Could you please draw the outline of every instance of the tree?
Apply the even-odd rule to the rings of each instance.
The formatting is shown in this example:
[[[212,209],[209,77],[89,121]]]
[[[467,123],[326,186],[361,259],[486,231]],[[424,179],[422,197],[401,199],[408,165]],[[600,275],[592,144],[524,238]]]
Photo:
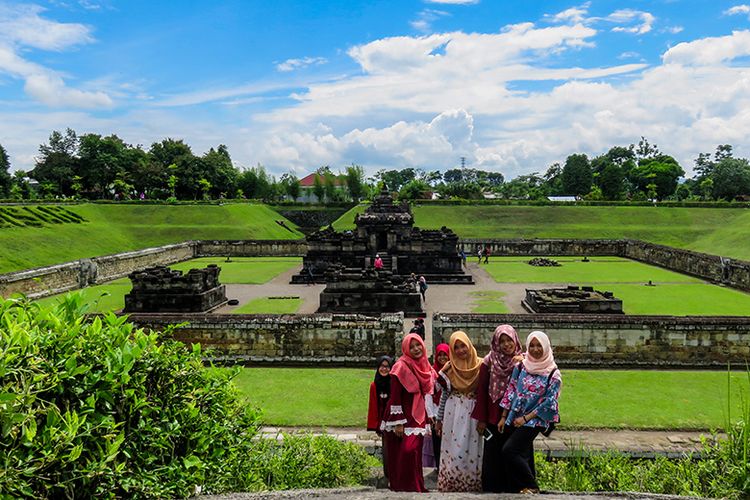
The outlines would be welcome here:
[[[385,184],[390,191],[399,191],[402,186],[407,183],[416,178],[416,169],[409,167],[411,168],[406,168],[399,171],[395,170],[385,171],[386,170],[381,170],[376,173],[375,178],[385,183]]]
[[[323,203],[325,198],[326,191],[322,180],[320,175],[315,175],[314,178],[313,193],[316,197],[318,203]]]
[[[624,189],[624,182],[625,176],[622,167],[610,162],[602,171],[598,178],[598,185],[601,190],[604,199],[611,200],[617,200],[621,199]]]
[[[337,178],[333,173],[328,173],[323,176],[324,191],[325,197],[327,202],[337,201],[340,196],[336,184]]]
[[[431,188],[425,181],[418,179],[414,179],[402,187],[398,194],[399,200],[408,200],[425,199],[427,193],[430,192]]]
[[[713,186],[713,196],[717,199],[725,199],[731,201],[741,195],[750,195],[750,165],[746,159],[733,158],[728,155],[717,163],[712,176]]]
[[[232,163],[227,147],[222,144],[216,149],[212,148],[201,158],[203,166],[203,177],[211,184],[210,195],[213,198],[219,198],[223,196],[232,196],[236,190],[239,173]]]
[[[0,198],[9,198],[12,182],[12,178],[10,172],[10,162],[6,151],[2,145],[0,145]]]
[[[655,157],[661,155],[656,144],[651,145],[647,139],[642,136],[638,144],[637,148],[635,148],[635,154],[638,160],[655,158]]]
[[[363,198],[365,189],[364,188],[364,169],[358,165],[353,164],[346,168],[346,184],[349,195],[354,202],[358,202]]]
[[[590,164],[588,158],[585,154],[574,154],[567,157],[562,173],[562,184],[565,194],[578,196],[582,196],[588,193],[591,189],[593,176]]]
[[[76,166],[78,145],[78,137],[73,129],[67,128],[64,135],[58,131],[53,131],[49,138],[48,144],[41,144],[39,150],[40,155],[33,170],[28,175],[37,180],[46,196],[61,195],[70,195],[72,180]]]
[[[684,171],[673,157],[666,155],[660,155],[649,159],[643,159],[639,161],[639,165],[630,172],[630,179],[639,189],[649,194],[651,199],[656,198],[660,200],[672,195],[675,191],[678,183],[678,179],[684,175]]]
[[[562,179],[562,168],[559,163],[554,163],[548,168],[543,177],[548,190],[551,195],[559,195],[563,194]]]
[[[292,201],[296,201],[300,196],[301,188],[299,179],[292,173],[287,173],[282,175],[280,182],[284,192]]]

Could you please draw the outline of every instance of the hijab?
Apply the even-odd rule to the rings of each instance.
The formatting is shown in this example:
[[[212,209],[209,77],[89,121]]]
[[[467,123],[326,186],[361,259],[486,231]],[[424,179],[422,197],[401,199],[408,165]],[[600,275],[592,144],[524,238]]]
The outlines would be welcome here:
[[[491,350],[484,358],[483,363],[489,367],[489,393],[490,399],[493,403],[498,401],[503,395],[511,375],[516,364],[513,358],[522,353],[521,345],[516,331],[512,326],[505,324],[497,327],[494,333],[491,343]],[[512,354],[506,354],[502,352],[500,342],[503,335],[509,337],[514,343],[514,350]]]
[[[436,372],[440,372],[444,365],[438,365],[438,354],[443,353],[448,357],[450,357],[450,349],[449,344],[441,343],[436,346],[433,368]]]
[[[424,396],[433,392],[434,382],[433,371],[427,359],[424,342],[419,335],[410,333],[403,338],[402,345],[402,355],[393,366],[391,374],[397,377],[402,386],[410,393],[414,394],[411,411],[412,415],[417,424],[422,425],[426,419],[425,404]],[[422,355],[416,359],[411,357],[409,348],[413,340],[420,343],[422,347]]]
[[[443,367],[442,372],[450,381],[452,390],[467,394],[474,391],[478,382],[479,374],[482,361],[478,356],[475,348],[465,332],[461,331],[456,331],[451,335],[449,343],[450,351],[449,355],[450,361]],[[463,360],[458,358],[455,353],[455,349],[457,341],[460,341],[468,347],[468,354],[467,358]]]
[[[427,359],[424,342],[419,335],[411,333],[404,337],[402,344],[402,355],[392,367],[391,374],[397,377],[404,388],[410,393],[423,395],[431,393],[433,388],[432,368]],[[411,358],[409,347],[412,341],[416,341],[421,344],[423,353],[421,357],[417,359]]]
[[[551,345],[548,337],[544,332],[538,331],[533,331],[528,335],[526,342],[526,356],[523,362],[525,368],[528,373],[536,375],[549,375],[553,370],[557,368],[552,351]],[[532,339],[536,339],[541,345],[543,349],[543,356],[539,359],[533,358],[529,353],[529,347]]]
[[[391,357],[386,355],[384,355],[378,358],[376,371],[374,381],[376,388],[378,394],[386,394],[390,395],[390,372],[387,376],[382,376],[379,371],[380,367],[384,360],[388,362],[389,367],[393,368],[393,361]]]

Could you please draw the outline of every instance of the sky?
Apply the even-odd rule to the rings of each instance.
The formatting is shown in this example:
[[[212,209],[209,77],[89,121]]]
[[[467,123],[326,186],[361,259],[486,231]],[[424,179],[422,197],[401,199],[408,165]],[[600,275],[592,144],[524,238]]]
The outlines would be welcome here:
[[[544,170],[573,153],[602,154],[612,146],[636,143],[643,136],[679,161],[689,176],[698,152],[712,152],[718,144],[733,144],[737,156],[750,157],[750,4],[719,0],[592,0],[587,2],[471,0],[181,1],[53,0],[30,3],[0,1],[0,143],[10,155],[11,170],[33,168],[38,149],[53,131],[70,127],[79,133],[115,134],[130,144],[148,146],[167,137],[185,140],[198,155],[220,144],[227,144],[234,163],[242,169],[262,164],[274,175],[292,172],[301,177],[326,164],[336,172],[355,162],[371,175],[380,169],[418,168],[443,171],[458,166],[463,156],[468,167],[501,172],[508,178]]]

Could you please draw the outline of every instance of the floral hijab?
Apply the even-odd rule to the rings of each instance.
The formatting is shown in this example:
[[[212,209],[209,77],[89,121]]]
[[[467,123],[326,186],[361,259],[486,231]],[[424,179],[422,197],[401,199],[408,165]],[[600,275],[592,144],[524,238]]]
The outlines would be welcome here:
[[[505,324],[497,327],[494,333],[491,343],[491,350],[484,358],[483,363],[489,367],[489,393],[490,399],[493,403],[498,401],[502,397],[504,393],[511,375],[516,364],[514,357],[522,353],[521,345],[516,331],[512,326]],[[513,353],[509,355],[502,352],[500,345],[500,340],[504,334],[514,342],[515,348]]]

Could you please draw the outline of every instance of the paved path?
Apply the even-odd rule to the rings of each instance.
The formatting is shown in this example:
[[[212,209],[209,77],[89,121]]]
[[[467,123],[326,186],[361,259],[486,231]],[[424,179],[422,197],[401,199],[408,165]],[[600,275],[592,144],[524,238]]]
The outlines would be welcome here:
[[[556,430],[548,439],[540,435],[535,442],[535,450],[548,453],[552,456],[564,456],[582,449],[594,451],[619,451],[639,457],[651,457],[655,455],[677,456],[688,453],[701,451],[701,439],[714,440],[713,436],[706,432],[676,431],[591,430],[569,431]],[[314,434],[329,434],[340,440],[357,443],[372,453],[377,453],[380,446],[380,439],[372,432],[357,428],[296,428],[264,427],[262,433],[268,437],[278,436],[282,432],[310,432]]]

